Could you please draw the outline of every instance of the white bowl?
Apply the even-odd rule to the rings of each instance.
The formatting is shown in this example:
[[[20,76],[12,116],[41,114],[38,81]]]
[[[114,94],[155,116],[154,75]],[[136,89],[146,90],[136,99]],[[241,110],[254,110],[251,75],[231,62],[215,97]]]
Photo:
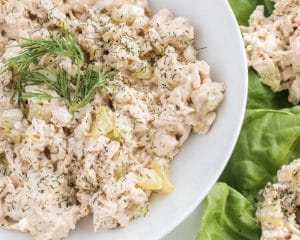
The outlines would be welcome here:
[[[205,0],[149,0],[155,11],[162,8],[169,8],[178,16],[185,16],[191,20],[196,29],[197,42],[198,48],[203,48],[200,52],[200,57],[210,64],[213,78],[214,80],[226,83],[226,99],[219,111],[217,120],[207,136],[192,136],[172,163],[171,170],[176,189],[172,194],[157,196],[150,205],[150,211],[147,215],[132,222],[127,228],[110,231],[103,231],[93,232],[91,219],[86,219],[80,222],[76,228],[70,235],[68,239],[73,240],[157,240],[162,238],[184,220],[200,203],[217,180],[228,161],[238,137],[242,123],[245,109],[247,94],[247,67],[243,44],[239,29],[232,12],[226,0],[215,0],[211,1]],[[0,239],[11,240],[26,240],[31,239],[29,235],[1,229],[0,234]]]

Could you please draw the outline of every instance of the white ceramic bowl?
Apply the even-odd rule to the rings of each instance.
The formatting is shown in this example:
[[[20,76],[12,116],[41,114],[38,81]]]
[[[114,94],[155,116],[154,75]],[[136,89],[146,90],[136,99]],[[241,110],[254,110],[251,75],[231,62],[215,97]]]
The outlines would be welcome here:
[[[100,231],[94,234],[91,219],[86,219],[80,222],[75,230],[70,235],[68,239],[73,240],[160,240],[187,217],[200,203],[221,174],[232,152],[241,128],[247,97],[247,67],[243,44],[239,29],[232,12],[226,0],[149,0],[155,11],[162,8],[169,8],[177,15],[185,16],[191,20],[196,29],[197,42],[198,48],[203,48],[200,52],[200,57],[210,64],[213,80],[226,82],[226,99],[219,111],[217,120],[207,136],[192,136],[172,164],[171,170],[176,189],[172,194],[157,196],[150,205],[150,211],[147,215],[134,221],[127,228],[110,231]],[[0,239],[9,240],[26,240],[31,239],[28,235],[0,229]]]

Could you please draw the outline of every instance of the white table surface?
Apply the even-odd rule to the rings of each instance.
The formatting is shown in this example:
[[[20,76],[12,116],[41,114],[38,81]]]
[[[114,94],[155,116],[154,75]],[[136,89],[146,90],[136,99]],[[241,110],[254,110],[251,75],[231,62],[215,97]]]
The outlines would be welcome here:
[[[190,216],[189,218],[188,218],[172,232],[166,237],[161,240],[195,240],[196,235],[200,225],[201,214],[200,205]]]

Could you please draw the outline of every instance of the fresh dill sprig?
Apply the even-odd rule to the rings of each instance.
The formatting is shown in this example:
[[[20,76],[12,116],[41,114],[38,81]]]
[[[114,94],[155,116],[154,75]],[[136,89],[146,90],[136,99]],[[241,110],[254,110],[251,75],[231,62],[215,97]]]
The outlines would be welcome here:
[[[116,76],[118,72],[114,71],[105,71],[107,70],[103,69],[100,71],[95,71],[91,68],[87,68],[87,69],[80,77],[80,84],[78,89],[80,101],[76,104],[74,105],[75,109],[78,109],[88,104],[93,98],[97,90],[97,89],[106,87],[110,86],[107,80],[112,78]],[[72,109],[71,107],[71,111],[72,113]]]
[[[11,69],[15,71],[16,85],[16,93],[19,104],[28,98],[51,99],[61,99],[67,106],[72,114],[89,103],[93,99],[96,92],[99,88],[109,87],[108,79],[115,77],[118,72],[112,71],[106,71],[105,69],[98,71],[93,70],[92,67],[84,65],[84,56],[76,37],[64,30],[62,32],[51,33],[51,38],[47,40],[36,40],[26,39],[19,45],[23,50],[21,54],[8,60],[6,64],[6,70]],[[64,70],[59,67],[47,66],[40,66],[40,61],[42,57],[52,56],[62,56],[70,58],[77,69],[77,73],[76,77],[69,76]],[[37,90],[30,92],[26,92],[26,86],[44,85],[48,89],[56,92],[56,94],[50,94],[46,91],[41,90]]]
[[[99,71],[95,71],[91,68],[88,68],[79,75],[80,83],[78,90],[78,97],[75,96],[74,86],[72,83],[71,77],[66,74],[66,72],[60,69],[57,73],[55,71],[48,68],[40,68],[33,71],[24,72],[23,74],[28,77],[24,78],[23,79],[21,86],[23,94],[21,96],[23,100],[29,98],[52,99],[59,99],[63,101],[67,105],[69,109],[72,114],[81,108],[85,106],[93,99],[96,92],[99,88],[109,87],[108,79],[113,77],[118,73],[113,71],[108,72],[104,70]],[[42,85],[47,86],[48,89],[56,92],[57,96],[49,94],[45,91],[41,90],[37,90],[30,92],[24,92],[25,87],[31,85]]]
[[[31,64],[38,64],[39,60],[43,57],[52,55],[69,57],[76,65],[82,65],[84,57],[83,58],[83,53],[79,45],[76,37],[72,34],[69,34],[64,30],[60,32],[52,32],[49,39],[23,39],[23,43],[13,47],[19,47],[24,50],[19,55],[8,60],[5,67],[9,69],[15,67],[18,71],[22,71],[28,69]]]
[[[57,73],[53,70],[49,68],[40,67],[31,71],[25,70],[18,74],[17,85],[17,89],[18,97],[22,100],[34,97],[36,98],[45,99],[57,98],[63,100],[67,104],[70,100],[70,94],[69,89],[70,81],[65,71],[61,70]],[[25,89],[26,86],[33,86],[36,85],[45,85],[48,89],[56,92],[59,97],[52,95],[41,90],[37,90],[34,92],[26,92]]]

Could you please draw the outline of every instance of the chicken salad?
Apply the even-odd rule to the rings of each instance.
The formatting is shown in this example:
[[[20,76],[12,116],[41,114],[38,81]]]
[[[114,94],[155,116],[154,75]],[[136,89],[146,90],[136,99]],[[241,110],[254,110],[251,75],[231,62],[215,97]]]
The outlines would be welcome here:
[[[197,60],[197,51],[193,45],[195,36],[193,27],[186,18],[173,16],[169,10],[164,9],[152,16],[147,0],[81,1],[43,0],[26,1],[7,0],[0,5],[0,65],[3,70],[0,76],[0,197],[2,204],[0,208],[0,225],[6,228],[30,233],[37,240],[54,240],[66,237],[82,217],[92,214],[95,230],[102,228],[110,229],[127,226],[131,220],[147,213],[151,194],[155,191],[170,193],[174,188],[169,171],[169,165],[191,133],[206,134],[216,118],[216,111],[224,96],[224,84],[213,81],[210,76],[210,67],[206,62]]]
[[[289,90],[289,101],[295,105],[300,102],[300,83],[299,74],[300,70],[299,65],[299,39],[300,35],[299,24],[300,24],[298,14],[299,16],[300,7],[298,1],[290,1],[276,0],[274,10],[271,16],[266,17],[264,13],[265,8],[262,5],[258,6],[249,19],[249,26],[242,26],[241,29],[243,35],[247,53],[249,66],[254,68],[258,73],[263,83],[271,87],[274,92],[277,92],[285,90]]]

